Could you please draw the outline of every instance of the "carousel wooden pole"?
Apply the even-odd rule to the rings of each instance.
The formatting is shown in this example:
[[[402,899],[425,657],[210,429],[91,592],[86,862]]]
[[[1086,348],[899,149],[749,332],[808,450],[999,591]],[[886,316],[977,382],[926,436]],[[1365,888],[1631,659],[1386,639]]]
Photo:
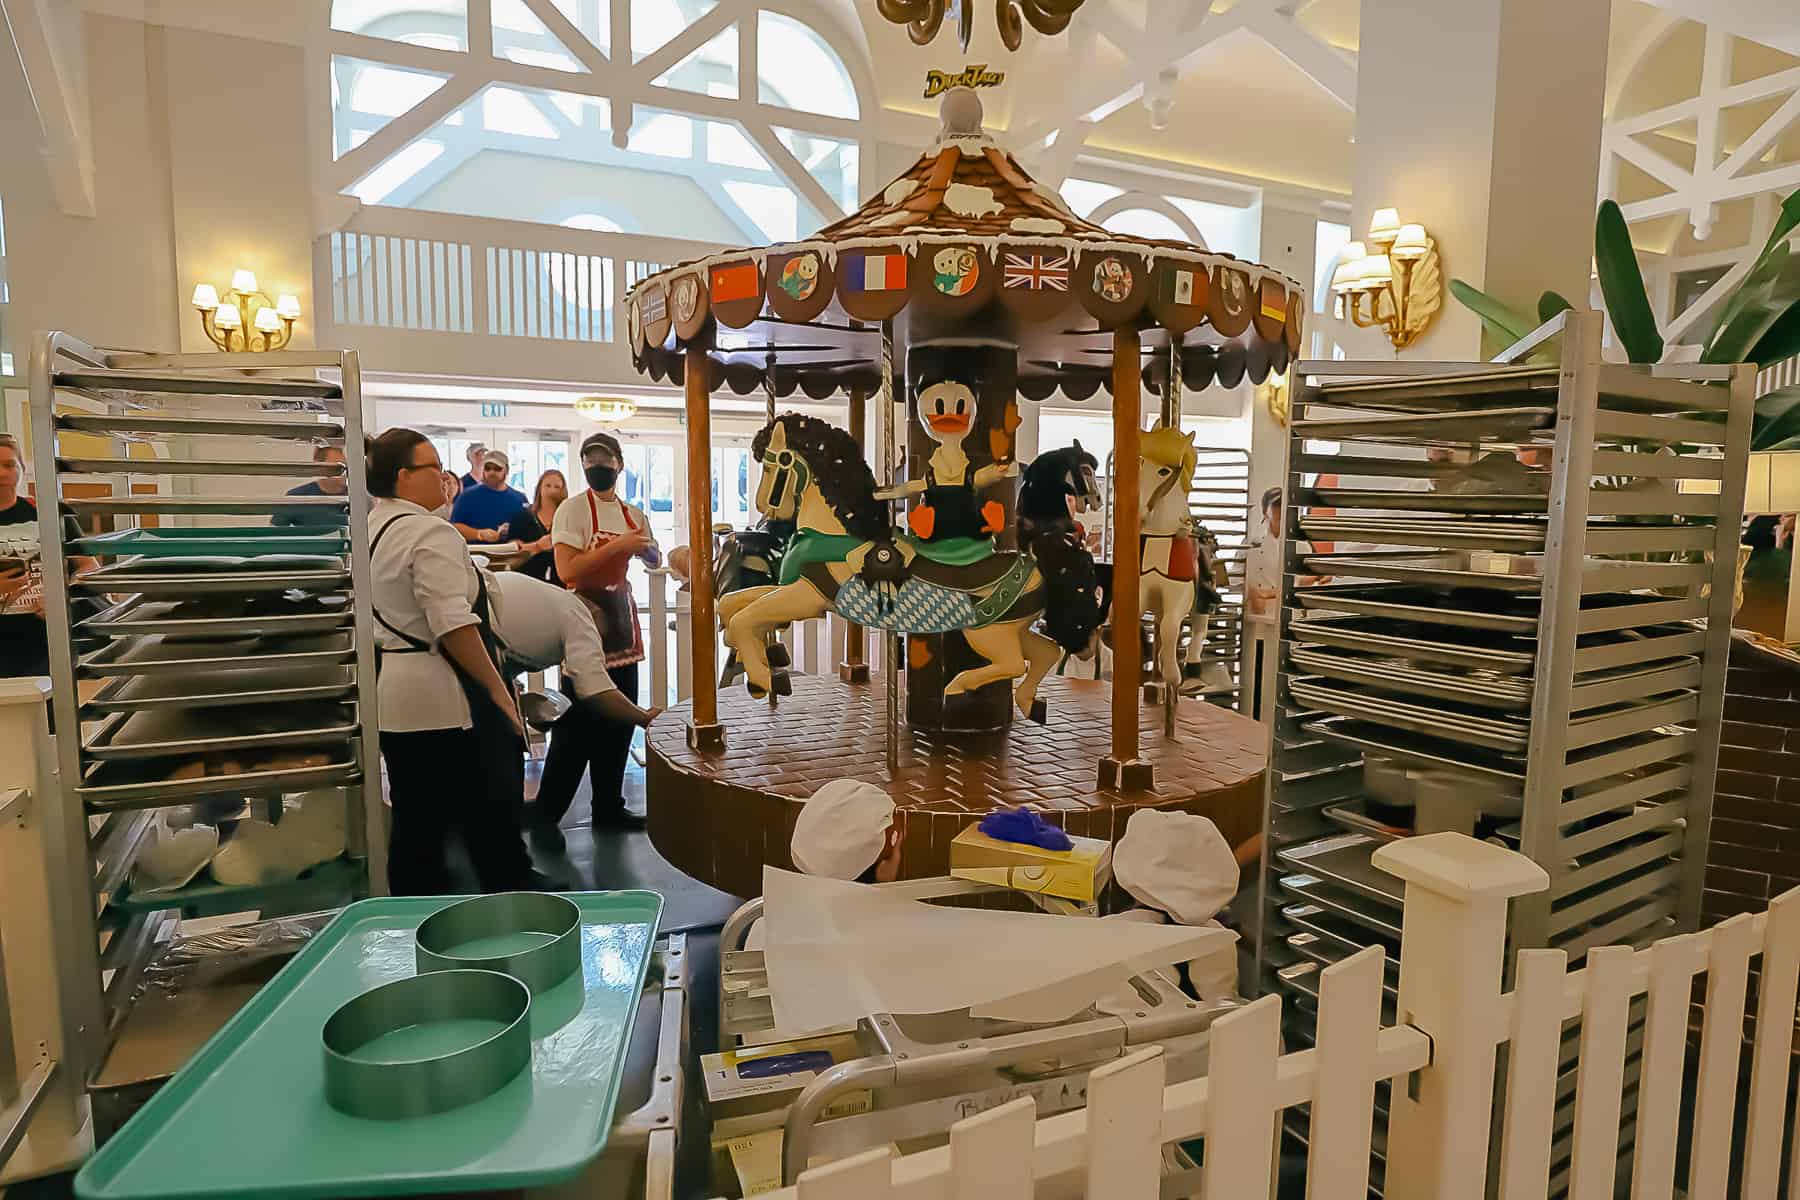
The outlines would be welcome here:
[[[1133,327],[1114,331],[1113,372],[1114,456],[1111,495],[1114,524],[1113,600],[1111,610],[1113,676],[1112,681],[1112,753],[1100,761],[1099,780],[1101,788],[1128,791],[1148,789],[1154,785],[1152,765],[1139,759],[1139,709],[1142,671],[1140,598],[1140,517],[1138,500],[1141,408],[1140,333]]]
[[[723,751],[726,733],[718,718],[717,689],[715,584],[713,574],[712,537],[710,403],[710,363],[703,346],[691,345],[686,349],[685,396],[687,434],[687,477],[691,573],[690,606],[692,637],[692,720],[687,733],[689,745],[699,750]]]
[[[893,323],[891,319],[882,322],[879,399],[881,428],[881,462],[876,481],[882,488],[892,488],[897,481],[894,372]],[[886,762],[890,780],[897,780],[899,771],[899,680],[900,638],[898,633],[889,631],[882,646],[886,698],[885,742]]]
[[[869,669],[865,660],[865,634],[862,626],[850,621],[846,626],[843,660],[837,668],[842,681],[853,683],[866,683],[869,679]],[[861,387],[851,387],[848,391],[848,431],[858,447],[866,447],[867,421],[867,391]]]
[[[1169,428],[1179,429],[1181,425],[1182,364],[1180,354],[1181,334],[1171,333],[1168,360],[1168,369],[1162,396],[1162,423]],[[1180,688],[1178,684],[1174,686],[1165,686],[1163,698],[1163,728],[1165,739],[1175,739],[1177,710]],[[1202,635],[1197,625],[1190,623],[1190,638]],[[1191,478],[1185,486],[1193,486]],[[1159,646],[1159,662],[1162,653]]]

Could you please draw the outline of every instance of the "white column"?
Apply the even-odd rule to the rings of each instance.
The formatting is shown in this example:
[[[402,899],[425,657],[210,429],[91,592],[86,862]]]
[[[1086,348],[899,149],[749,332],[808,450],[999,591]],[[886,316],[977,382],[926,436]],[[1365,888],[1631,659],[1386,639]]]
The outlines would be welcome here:
[[[1439,243],[1444,281],[1458,277],[1524,311],[1534,311],[1539,293],[1552,288],[1580,304],[1588,293],[1611,5],[1556,0],[1365,0],[1361,8],[1352,229],[1360,239],[1377,207],[1397,207],[1404,220],[1423,223]],[[1406,352],[1414,359],[1469,360],[1480,355],[1480,322],[1445,292],[1443,310],[1430,330]],[[1364,353],[1386,357],[1393,351],[1383,334],[1356,330]]]

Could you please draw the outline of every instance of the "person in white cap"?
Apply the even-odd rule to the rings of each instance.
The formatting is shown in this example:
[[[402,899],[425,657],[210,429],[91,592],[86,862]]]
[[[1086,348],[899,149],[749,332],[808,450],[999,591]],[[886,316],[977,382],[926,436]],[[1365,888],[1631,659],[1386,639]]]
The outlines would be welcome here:
[[[865,883],[893,883],[898,877],[900,862],[900,835],[892,799],[878,786],[865,782],[840,778],[822,785],[803,805],[790,842],[790,852],[795,868],[804,874]],[[744,949],[757,950],[764,946],[763,920],[759,917],[747,930]]]
[[[1194,814],[1145,808],[1134,812],[1113,851],[1113,875],[1121,887],[1142,906],[1107,918],[1223,928],[1215,918],[1236,895],[1240,876],[1238,856],[1212,820]],[[1201,1000],[1223,999],[1237,994],[1238,970],[1235,944],[1225,943],[1220,949],[1186,964],[1190,983]]]
[[[839,778],[820,787],[802,808],[790,843],[791,856],[797,869],[810,875],[870,883],[894,881],[898,877],[900,844],[894,803],[885,791],[871,783]]]

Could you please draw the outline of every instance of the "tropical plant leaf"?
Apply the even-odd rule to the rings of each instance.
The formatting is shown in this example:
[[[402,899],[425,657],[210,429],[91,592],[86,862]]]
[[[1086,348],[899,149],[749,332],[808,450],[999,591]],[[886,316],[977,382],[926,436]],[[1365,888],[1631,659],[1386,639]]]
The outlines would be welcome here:
[[[1706,347],[1711,347],[1728,324],[1739,317],[1751,303],[1766,296],[1772,283],[1786,267],[1790,257],[1790,249],[1784,241],[1763,255],[1741,283],[1717,308],[1710,327],[1700,343]]]
[[[1702,352],[1701,361],[1711,363],[1731,363],[1754,361],[1753,353],[1764,337],[1800,299],[1800,260],[1788,255],[1784,244],[1774,257],[1785,264],[1780,274],[1757,289],[1757,293]]]
[[[1457,300],[1476,314],[1495,337],[1508,345],[1518,341],[1532,331],[1538,323],[1531,318],[1459,279],[1452,279],[1449,286],[1451,293]]]
[[[1540,324],[1547,322],[1562,312],[1573,309],[1573,304],[1561,294],[1547,289],[1539,298],[1537,311]]]
[[[1777,244],[1784,243],[1788,236],[1795,228],[1800,227],[1800,189],[1786,197],[1781,207],[1774,226],[1759,259],[1766,258]]]
[[[1788,444],[1800,438],[1800,385],[1792,385],[1766,394],[1756,400],[1750,449],[1757,451],[1788,448]]]
[[[1657,328],[1625,219],[1617,203],[1609,198],[1601,204],[1596,220],[1595,255],[1601,289],[1615,330],[1630,361],[1637,363],[1656,363],[1663,353],[1663,340]]]
[[[1759,368],[1765,368],[1800,354],[1800,302],[1795,302],[1769,326],[1750,351],[1749,361],[1756,363]]]

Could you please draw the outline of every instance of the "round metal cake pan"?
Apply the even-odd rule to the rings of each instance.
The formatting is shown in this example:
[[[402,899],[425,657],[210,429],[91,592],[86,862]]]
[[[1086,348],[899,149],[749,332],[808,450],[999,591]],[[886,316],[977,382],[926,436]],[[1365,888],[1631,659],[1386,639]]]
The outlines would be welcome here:
[[[395,1120],[426,1116],[458,1108],[494,1094],[531,1065],[530,991],[521,981],[503,973],[481,970],[453,970],[418,975],[379,986],[343,1004],[321,1030],[327,1102],[340,1111],[361,1118]],[[399,1058],[360,1057],[369,1044],[398,1031],[465,1022],[497,1022],[498,1030],[439,1054]]]
[[[502,972],[523,982],[534,995],[554,987],[580,968],[581,913],[577,904],[563,897],[544,893],[518,892],[476,897],[453,904],[429,916],[416,931],[416,966],[420,974],[465,969]],[[492,945],[519,934],[544,934],[543,942],[523,949],[489,952],[482,949],[483,942]]]

